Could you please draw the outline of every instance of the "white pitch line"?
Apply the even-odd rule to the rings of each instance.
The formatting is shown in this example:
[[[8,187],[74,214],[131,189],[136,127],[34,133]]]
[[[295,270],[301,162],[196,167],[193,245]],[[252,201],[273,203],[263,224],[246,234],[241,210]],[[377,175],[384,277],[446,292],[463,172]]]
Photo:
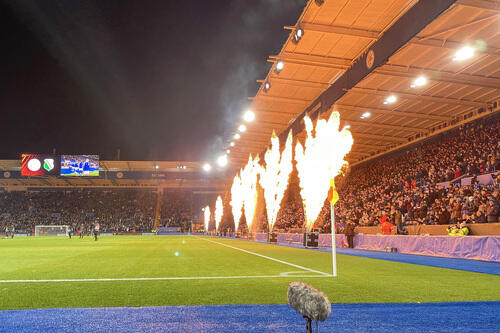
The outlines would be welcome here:
[[[292,275],[294,276],[286,275],[258,275],[254,276],[219,276],[197,277],[164,277],[126,278],[101,278],[79,279],[54,279],[32,280],[0,280],[0,283],[53,283],[76,282],[102,282],[125,281],[154,281],[177,280],[201,280],[224,279],[241,279],[264,278],[288,278],[292,277],[309,278],[316,278],[331,277],[331,275]]]
[[[221,245],[227,247],[260,257],[277,262],[297,268],[311,272],[323,275],[324,276],[331,276],[331,274],[330,274],[316,270],[311,269],[303,266],[298,265],[284,261],[253,252],[236,247],[226,244],[208,239],[195,236],[193,237],[195,237],[203,240]]]

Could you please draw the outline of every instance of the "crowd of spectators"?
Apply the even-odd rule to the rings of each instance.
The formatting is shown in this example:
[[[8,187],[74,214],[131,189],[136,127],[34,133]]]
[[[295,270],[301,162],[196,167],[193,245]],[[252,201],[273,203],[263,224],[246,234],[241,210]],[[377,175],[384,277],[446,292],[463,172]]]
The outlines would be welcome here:
[[[7,227],[14,228],[16,232],[32,233],[36,225],[67,225],[78,230],[90,230],[95,223],[100,223],[100,232],[111,233],[146,232],[153,230],[156,204],[156,192],[145,190],[75,190],[62,191],[24,191],[0,192],[0,232],[4,232]]]
[[[335,208],[337,232],[342,232],[344,225],[349,221],[361,226],[375,226],[386,220],[397,226],[404,233],[403,226],[410,224],[440,224],[500,222],[500,195],[500,177],[497,177],[500,170],[500,117],[477,121],[437,136],[420,145],[354,168],[345,175],[337,178],[340,199]],[[276,228],[280,230],[302,229],[304,221],[297,175],[292,173],[290,185],[278,216]],[[323,232],[331,232],[330,204],[326,201],[316,223],[317,227]],[[491,172],[495,184],[480,185],[475,176]],[[451,182],[465,176],[474,176],[470,185],[461,187],[459,182]]]
[[[498,183],[485,186],[478,185],[477,177],[473,179],[470,186],[461,187],[459,182],[455,184],[449,182],[463,176],[472,176],[491,172],[495,177],[500,169],[500,121],[498,117],[487,122],[481,121],[464,126],[433,139],[426,143],[388,159],[382,159],[354,169],[339,184],[340,199],[335,209],[340,223],[350,220],[359,225],[367,226],[380,224],[381,219],[385,216],[396,225],[412,223],[429,224],[452,224],[460,222],[475,223],[496,222],[500,220],[498,209],[499,204]]]
[[[179,191],[168,191],[163,194],[161,205],[161,217],[159,225],[166,227],[181,227],[185,228],[187,223],[188,224],[192,217],[192,198],[187,192]]]

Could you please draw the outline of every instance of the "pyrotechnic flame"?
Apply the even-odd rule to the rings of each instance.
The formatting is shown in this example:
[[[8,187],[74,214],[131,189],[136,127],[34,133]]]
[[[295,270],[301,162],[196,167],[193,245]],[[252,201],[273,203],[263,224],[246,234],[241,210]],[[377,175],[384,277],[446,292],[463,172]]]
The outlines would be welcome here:
[[[231,189],[231,202],[230,202],[234,219],[235,227],[235,233],[238,229],[240,219],[242,214],[243,200],[242,181],[238,174],[234,178],[233,183]]]
[[[204,210],[204,218],[205,232],[209,232],[208,231],[210,220],[210,207],[207,205]]]
[[[250,154],[250,156],[247,165],[240,171],[242,188],[241,188],[243,199],[243,203],[246,221],[249,233],[250,232],[252,226],[256,208],[258,191],[257,190],[257,179],[261,169],[258,155],[254,160]]]
[[[216,229],[218,232],[219,228],[219,225],[222,219],[223,213],[223,202],[221,196],[218,196],[218,197],[216,201],[214,216],[215,214],[215,221]]]
[[[293,168],[292,161],[292,157],[293,153],[292,146],[293,139],[292,135],[292,131],[289,132],[283,152],[280,155],[280,146],[279,139],[273,130],[273,134],[271,138],[271,149],[268,149],[265,154],[264,159],[266,163],[266,167],[261,169],[260,183],[264,190],[264,196],[266,204],[266,208],[269,227],[269,231],[272,231],[274,226],[283,196],[288,185],[289,176]]]
[[[299,177],[307,230],[310,231],[322,208],[327,197],[330,185],[330,180],[339,174],[343,166],[348,163],[344,160],[345,155],[349,153],[353,143],[353,139],[350,132],[346,127],[339,132],[340,118],[339,112],[333,112],[328,120],[318,120],[315,130],[315,136],[313,132],[314,127],[310,118],[306,116],[304,119],[306,131],[305,149],[299,141],[295,148],[295,158],[297,162],[297,168]]]

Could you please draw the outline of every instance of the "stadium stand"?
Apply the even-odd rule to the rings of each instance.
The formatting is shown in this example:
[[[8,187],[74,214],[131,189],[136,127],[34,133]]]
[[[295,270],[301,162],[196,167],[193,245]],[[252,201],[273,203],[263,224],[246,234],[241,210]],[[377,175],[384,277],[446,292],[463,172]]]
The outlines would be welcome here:
[[[493,223],[500,221],[500,180],[498,176],[500,169],[500,116],[496,114],[473,122],[431,138],[426,141],[393,153],[387,158],[369,161],[351,169],[346,177],[338,177],[340,197],[336,210],[337,232],[342,232],[345,224],[349,219],[361,227],[379,226],[384,214],[395,227],[399,226],[400,232],[444,234],[445,228],[435,229],[425,227],[417,230],[416,226],[435,225],[446,225],[464,222],[468,224]],[[297,175],[292,173],[292,181],[286,195],[285,204],[279,214],[276,226],[279,231],[295,231],[300,232],[304,219],[300,198]],[[330,205],[326,202],[317,223],[325,233],[330,232]],[[363,232],[370,233],[381,232],[378,228],[360,228]],[[266,223],[261,217],[260,229],[264,230]],[[479,233],[486,231],[475,228]]]
[[[33,234],[35,225],[69,225],[79,229],[83,228],[89,231],[93,223],[100,222],[101,232],[112,233],[150,232],[153,228],[156,199],[156,193],[150,190],[75,190],[57,191],[53,190],[5,192],[0,193],[0,232],[4,231],[6,227],[14,227],[17,233]]]

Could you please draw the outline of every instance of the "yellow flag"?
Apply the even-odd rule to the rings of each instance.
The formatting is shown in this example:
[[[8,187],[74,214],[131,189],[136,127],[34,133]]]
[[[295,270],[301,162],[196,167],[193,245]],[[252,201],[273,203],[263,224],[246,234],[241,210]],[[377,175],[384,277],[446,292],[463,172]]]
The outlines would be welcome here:
[[[333,206],[339,200],[339,196],[337,191],[336,190],[335,185],[333,177],[330,182],[330,187],[328,195],[328,200],[332,205]]]

